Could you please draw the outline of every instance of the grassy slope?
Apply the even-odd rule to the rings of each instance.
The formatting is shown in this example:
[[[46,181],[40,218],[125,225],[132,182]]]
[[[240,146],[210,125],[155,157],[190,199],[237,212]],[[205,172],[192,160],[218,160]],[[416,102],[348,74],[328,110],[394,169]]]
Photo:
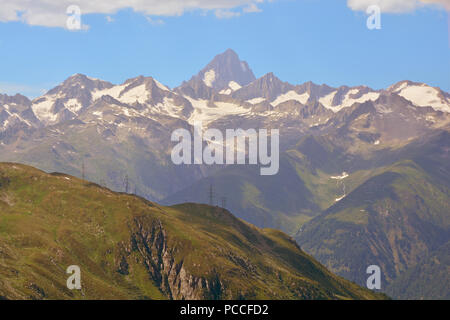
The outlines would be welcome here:
[[[386,292],[391,295],[403,299],[437,299],[450,300],[450,294],[449,289],[450,287],[450,241],[445,244],[424,257],[414,266],[409,269],[392,282],[387,288]]]
[[[0,165],[0,297],[19,299],[133,299],[145,298],[156,299],[191,297],[201,298],[312,299],[371,299],[384,297],[361,288],[332,274],[312,258],[300,250],[292,239],[281,232],[268,229],[259,229],[236,218],[224,210],[201,205],[187,204],[171,207],[162,207],[131,195],[119,194],[73,177],[59,174],[50,175],[36,169],[22,165],[6,163]],[[164,241],[156,247],[164,249],[164,258],[170,255],[174,267],[183,269],[177,275],[180,282],[179,274],[202,283],[217,284],[217,288],[184,288],[189,291],[176,293],[174,287],[169,290],[166,284],[174,279],[168,278],[166,265],[152,263],[154,253],[142,250],[152,248],[156,238]],[[73,264],[81,266],[83,290],[71,291],[66,288],[66,268]],[[159,227],[161,232],[152,232]]]
[[[322,214],[310,222],[299,234],[297,238],[302,247],[335,272],[362,285],[366,280],[365,268],[372,264],[377,264],[382,268],[384,280],[390,282],[409,268],[417,264],[423,255],[431,251],[445,241],[450,227],[450,206],[448,200],[450,190],[444,185],[438,184],[435,179],[413,161],[403,161],[382,169],[378,169],[375,175],[353,191],[345,198],[328,209]]]

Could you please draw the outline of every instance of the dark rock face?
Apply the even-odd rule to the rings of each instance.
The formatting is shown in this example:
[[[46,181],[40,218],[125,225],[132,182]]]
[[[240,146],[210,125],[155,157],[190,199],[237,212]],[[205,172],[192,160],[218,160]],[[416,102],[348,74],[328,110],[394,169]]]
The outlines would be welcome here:
[[[137,253],[148,272],[151,278],[160,289],[162,293],[171,299],[182,300],[221,299],[223,292],[223,285],[218,275],[213,276],[209,279],[205,277],[198,277],[191,275],[184,265],[183,260],[177,263],[173,255],[175,248],[169,248],[167,240],[167,234],[160,220],[154,219],[144,216],[140,216],[134,218],[130,224],[131,238],[129,243],[120,243],[118,247],[118,255],[116,258],[117,272],[123,275],[129,275],[129,265],[127,261],[132,253]]]
[[[247,85],[256,79],[247,62],[241,61],[236,53],[233,50],[229,49],[228,50],[214,58],[197,76],[198,77],[203,78],[206,72],[213,70],[215,73],[215,79],[212,83],[212,88],[219,91],[228,87],[230,81],[234,81],[243,86]]]
[[[184,82],[177,90],[178,91],[196,98],[210,99],[214,92],[218,92],[229,87],[231,80],[242,87],[248,85],[256,79],[247,62],[240,60],[238,56],[233,50],[230,49],[217,56],[204,68],[195,76],[192,77],[188,82]]]

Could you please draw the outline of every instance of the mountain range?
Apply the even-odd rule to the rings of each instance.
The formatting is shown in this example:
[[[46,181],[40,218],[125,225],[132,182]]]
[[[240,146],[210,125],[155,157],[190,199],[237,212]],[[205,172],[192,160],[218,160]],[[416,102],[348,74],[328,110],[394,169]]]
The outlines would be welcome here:
[[[74,75],[42,96],[31,101],[22,95],[8,96],[0,94],[0,161],[28,164],[48,172],[60,172],[86,179],[113,190],[134,193],[149,200],[171,205],[189,202],[210,203],[209,189],[213,189],[212,205],[220,204],[240,218],[261,228],[276,228],[294,236],[301,247],[334,272],[365,286],[365,267],[374,264],[381,266],[384,282],[383,290],[397,298],[449,298],[448,253],[450,180],[449,167],[450,94],[436,87],[410,81],[402,81],[380,91],[364,86],[335,88],[310,82],[298,85],[283,82],[271,72],[257,79],[246,62],[241,61],[235,51],[229,50],[216,57],[196,75],[176,88],[169,88],[151,77],[138,76],[118,85],[79,74]],[[172,146],[171,133],[181,127],[193,132],[193,125],[199,120],[205,128],[228,129],[271,128],[280,130],[280,170],[276,176],[260,177],[258,168],[252,165],[206,166],[174,165],[169,158]],[[442,283],[441,289],[436,289],[435,283]],[[418,276],[410,286],[412,275]]]

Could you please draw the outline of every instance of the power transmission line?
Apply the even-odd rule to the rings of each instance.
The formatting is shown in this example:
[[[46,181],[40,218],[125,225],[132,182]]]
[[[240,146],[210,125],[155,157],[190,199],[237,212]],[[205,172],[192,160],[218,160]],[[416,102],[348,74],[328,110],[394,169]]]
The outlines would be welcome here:
[[[82,160],[82,179],[85,180],[85,166],[84,157]]]
[[[226,197],[222,197],[221,199],[222,203],[222,208],[225,209],[226,209],[226,205],[227,199]]]
[[[212,183],[210,184],[209,193],[209,204],[210,206],[214,206],[214,195],[215,197],[214,187]]]
[[[126,175],[124,181],[125,194],[126,193],[128,193],[129,183],[128,175]]]

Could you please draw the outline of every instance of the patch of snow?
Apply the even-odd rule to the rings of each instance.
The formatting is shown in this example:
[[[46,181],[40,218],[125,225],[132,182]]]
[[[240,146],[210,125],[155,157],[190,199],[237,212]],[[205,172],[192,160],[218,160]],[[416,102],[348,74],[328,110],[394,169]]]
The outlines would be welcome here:
[[[153,79],[158,87],[159,88],[165,91],[170,91],[169,89],[158,81],[154,79]]]
[[[303,104],[307,102],[309,98],[309,94],[307,93],[299,94],[292,90],[288,92],[277,97],[277,99],[270,103],[274,106],[274,107],[284,102],[292,100],[297,101]]]
[[[180,117],[178,113],[179,112],[183,109],[183,106],[179,106],[175,105],[174,100],[175,99],[165,97],[163,100],[163,103],[159,103],[153,107],[156,109],[160,112],[168,115],[172,117],[178,118]]]
[[[348,174],[347,172],[344,172],[340,175],[342,176],[332,176],[329,178],[337,180],[342,180],[350,176]]]
[[[398,92],[402,90],[408,86],[408,83],[407,82],[403,82],[401,85],[396,88],[395,87],[395,92]],[[393,89],[395,85],[394,85],[389,88],[387,89],[389,90]]]
[[[9,121],[8,119],[4,121],[2,126],[4,130],[5,129],[8,127]]]
[[[32,106],[32,109],[37,118],[41,121],[46,122],[52,122],[56,120],[57,118],[57,114],[52,113],[51,110],[57,98],[57,95],[54,95],[50,96],[44,97],[44,100],[38,103],[34,103]]]
[[[371,92],[364,94],[360,97],[355,99],[351,98],[350,97],[350,91],[346,96],[346,97],[341,107],[342,108],[350,107],[351,106],[356,103],[363,103],[369,101],[374,101],[378,99],[380,95],[380,93],[375,92]]]
[[[242,86],[236,82],[234,81],[230,81],[228,85],[231,90],[235,91],[240,89],[241,87],[242,89]]]
[[[82,108],[82,104],[77,100],[79,99],[69,99],[65,104],[65,106],[67,109],[75,114]]]
[[[21,121],[25,123],[29,126],[31,126],[30,122],[28,120],[24,119],[17,114],[13,115],[20,121]]]
[[[450,113],[450,101],[444,98],[439,96],[439,92],[437,89],[424,84],[420,85],[414,85],[402,87],[394,91],[404,98],[408,100],[418,107],[432,107],[434,110],[439,111]]]
[[[392,109],[386,106],[382,105],[376,105],[376,108],[379,113],[385,114],[392,113],[393,111]]]
[[[262,97],[259,97],[257,98],[252,99],[246,101],[249,103],[254,104],[258,104],[266,100],[266,99]]]
[[[95,111],[94,113],[93,111],[93,115],[99,117],[97,118],[102,118],[103,116],[103,112],[99,111]]]
[[[354,88],[354,89],[349,90],[347,94],[348,98],[350,95],[355,95],[359,93],[359,89]]]
[[[333,105],[333,101],[337,93],[337,91],[331,93],[326,96],[319,99],[319,102],[327,108],[334,112],[338,112],[344,108],[350,107],[356,103],[363,103],[369,101],[374,101],[378,99],[381,94],[376,92],[371,92],[364,94],[358,98],[351,98],[351,96],[356,94],[360,91],[357,89],[351,89],[345,96],[341,104],[337,105]]]
[[[206,86],[211,87],[213,87],[212,86],[216,79],[216,75],[214,70],[212,69],[204,73],[203,83],[204,82]]]
[[[242,88],[238,83],[234,81],[230,81],[228,85],[228,88],[224,89],[219,92],[220,94],[229,95],[233,92]]]
[[[101,81],[97,78],[94,78],[89,76],[86,76],[87,78],[93,81]]]
[[[224,89],[219,92],[220,94],[229,95],[232,93],[232,89],[228,88],[229,89]]]
[[[194,111],[188,120],[190,124],[201,121],[205,125],[222,117],[230,115],[242,115],[250,112],[250,110],[239,105],[233,103],[223,102],[215,102],[216,108],[212,108],[208,106],[209,101],[205,100],[197,100],[187,96],[185,96],[191,103],[194,109]]]
[[[149,93],[147,89],[145,84],[141,85],[137,86],[125,92],[121,95],[119,100],[124,103],[132,104],[133,103],[137,102],[142,104],[149,100]]]
[[[125,89],[126,85],[116,85],[118,86],[114,86],[108,89],[100,90],[96,90],[92,93],[92,97],[94,101],[102,97],[103,96],[108,95],[114,98],[114,99],[118,99],[119,96],[121,92]]]
[[[436,121],[436,119],[432,116],[427,116],[426,118],[426,122],[427,121],[435,123]]]
[[[333,109],[332,102],[333,104],[333,100],[337,93],[337,91],[335,91],[319,99],[319,102],[325,107],[329,109]]]

